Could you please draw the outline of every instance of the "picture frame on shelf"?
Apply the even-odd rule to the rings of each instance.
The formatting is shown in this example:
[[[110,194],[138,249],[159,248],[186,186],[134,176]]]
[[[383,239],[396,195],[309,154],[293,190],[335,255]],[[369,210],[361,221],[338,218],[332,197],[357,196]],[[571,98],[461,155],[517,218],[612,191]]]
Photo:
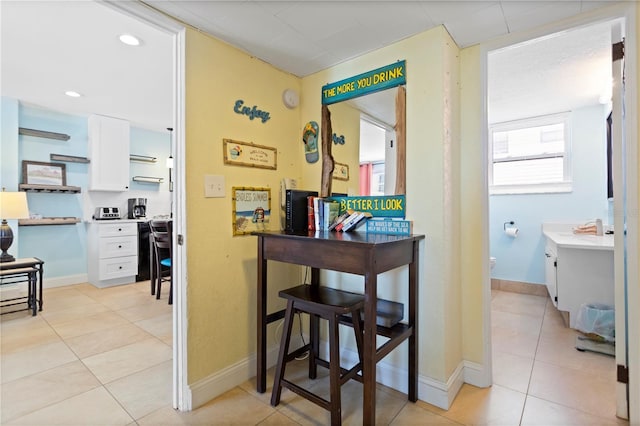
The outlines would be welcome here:
[[[28,184],[60,186],[66,186],[66,165],[63,163],[54,163],[22,160],[22,178],[23,184]]]

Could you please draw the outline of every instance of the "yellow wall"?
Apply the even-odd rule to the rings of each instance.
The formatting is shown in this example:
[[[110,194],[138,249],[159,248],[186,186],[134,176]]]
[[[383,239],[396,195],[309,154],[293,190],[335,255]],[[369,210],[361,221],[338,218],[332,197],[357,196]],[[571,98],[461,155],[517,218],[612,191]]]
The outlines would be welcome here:
[[[486,267],[488,260],[484,261],[482,256],[483,240],[482,230],[489,220],[483,215],[486,210],[486,183],[485,162],[483,161],[482,134],[484,127],[482,121],[482,74],[480,70],[481,49],[477,46],[461,50],[461,123],[461,180],[462,184],[460,198],[461,202],[460,211],[461,251],[460,264],[462,287],[463,354],[465,359],[478,363],[483,363],[483,344],[489,336],[484,336],[483,319],[483,277],[488,278]]]
[[[324,84],[336,81],[404,59],[407,64],[407,217],[414,221],[414,232],[427,235],[426,242],[421,248],[420,298],[421,312],[420,364],[418,373],[445,382],[462,360],[459,254],[459,131],[458,49],[444,29],[439,27],[309,76],[302,79],[302,116],[304,120],[320,120],[321,88]],[[401,273],[393,273],[379,279],[379,297],[398,299],[407,297],[394,283]],[[312,186],[320,187],[320,164],[302,169],[303,180]],[[391,362],[406,366],[406,356],[390,356]]]
[[[190,383],[211,375],[255,353],[256,320],[256,238],[251,236],[232,236],[232,186],[271,187],[271,229],[279,230],[279,181],[284,176],[299,177],[303,159],[300,108],[289,110],[282,104],[281,95],[285,88],[300,90],[300,79],[272,67],[206,35],[189,29],[187,33],[186,55],[186,189],[188,273],[187,303],[188,307],[188,379]],[[277,170],[269,170],[223,165],[223,137],[277,148]],[[226,198],[204,198],[203,183],[205,174],[224,175],[226,180]],[[264,124],[233,112],[234,105],[238,98],[269,112],[272,118]],[[270,283],[280,283],[283,288],[295,284],[299,269],[275,264],[269,268]],[[285,306],[275,297],[271,297],[269,311]]]
[[[465,246],[461,236],[461,178],[461,142],[459,50],[442,26],[302,79],[284,73],[221,42],[193,30],[187,31],[186,150],[188,285],[188,382],[192,384],[255,355],[256,243],[254,236],[231,237],[231,186],[263,186],[272,188],[272,213],[270,229],[278,229],[279,180],[285,176],[299,178],[304,189],[320,189],[321,161],[311,165],[304,160],[301,132],[306,121],[321,121],[321,86],[404,59],[407,64],[407,217],[414,221],[414,232],[427,235],[421,247],[420,270],[420,375],[445,383],[463,360],[463,350],[479,362],[482,358],[482,342],[468,324],[481,324],[481,298],[463,298],[468,288],[460,285],[470,277],[461,275],[461,252],[474,257],[476,246]],[[354,193],[358,191],[357,141],[359,137],[358,113],[343,105],[331,106],[334,131],[346,136],[346,145],[333,145],[334,159],[349,164],[351,179],[347,182],[333,181],[333,191]],[[224,165],[222,159],[222,138],[228,138],[276,147],[278,151],[278,169],[274,171]],[[379,297],[406,301],[406,291],[394,282],[406,281],[406,270],[385,273],[379,281]],[[227,196],[223,198],[203,198],[203,180],[205,174],[224,174]],[[292,285],[300,277],[298,268],[277,263],[269,269],[270,282],[279,282],[282,288]],[[272,119],[264,124],[232,112],[237,98],[270,112]],[[302,105],[290,111],[282,105],[281,94],[285,88],[299,89]],[[406,349],[402,348],[384,360],[405,368]],[[276,297],[270,297],[269,312],[283,305]],[[271,287],[270,294],[276,294],[277,288]],[[345,285],[355,285],[345,278]]]

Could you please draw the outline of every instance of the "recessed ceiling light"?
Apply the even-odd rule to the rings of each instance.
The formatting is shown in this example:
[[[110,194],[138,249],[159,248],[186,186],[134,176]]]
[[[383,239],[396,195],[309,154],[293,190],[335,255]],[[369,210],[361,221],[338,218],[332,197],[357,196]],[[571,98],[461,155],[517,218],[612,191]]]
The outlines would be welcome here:
[[[75,98],[83,96],[79,93],[74,91],[66,91],[65,94],[70,97],[75,97]]]
[[[119,36],[120,41],[125,44],[132,46],[137,46],[141,44],[140,40],[136,37],[130,34],[123,34]]]

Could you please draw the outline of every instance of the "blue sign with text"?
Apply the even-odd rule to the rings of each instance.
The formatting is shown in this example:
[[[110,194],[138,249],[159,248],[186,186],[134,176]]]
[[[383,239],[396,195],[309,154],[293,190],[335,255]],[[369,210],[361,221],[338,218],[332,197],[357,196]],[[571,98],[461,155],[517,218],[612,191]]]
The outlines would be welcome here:
[[[362,96],[371,93],[406,84],[406,61],[402,60],[395,63],[352,77],[333,83],[328,84],[322,87],[322,104],[327,105]]]

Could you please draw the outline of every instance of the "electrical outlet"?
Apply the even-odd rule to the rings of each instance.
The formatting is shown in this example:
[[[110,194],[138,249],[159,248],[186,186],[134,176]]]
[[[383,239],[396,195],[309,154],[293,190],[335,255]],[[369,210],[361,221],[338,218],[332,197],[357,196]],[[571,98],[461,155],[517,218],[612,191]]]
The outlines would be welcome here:
[[[225,180],[224,176],[220,175],[205,175],[204,183],[204,187],[205,197],[209,198],[212,197],[225,197]]]

